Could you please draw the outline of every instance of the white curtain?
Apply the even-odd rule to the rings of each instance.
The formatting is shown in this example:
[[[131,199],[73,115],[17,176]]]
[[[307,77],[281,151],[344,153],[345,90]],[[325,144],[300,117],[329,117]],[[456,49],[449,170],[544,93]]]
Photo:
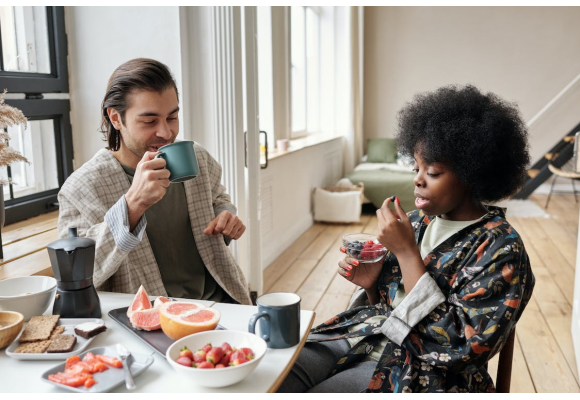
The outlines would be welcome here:
[[[360,162],[363,155],[363,54],[364,10],[362,6],[353,6],[349,7],[342,7],[337,16],[337,41],[336,45],[337,53],[337,66],[336,83],[338,92],[336,110],[338,130],[344,132],[344,147],[343,156],[344,174],[352,172],[355,166]]]

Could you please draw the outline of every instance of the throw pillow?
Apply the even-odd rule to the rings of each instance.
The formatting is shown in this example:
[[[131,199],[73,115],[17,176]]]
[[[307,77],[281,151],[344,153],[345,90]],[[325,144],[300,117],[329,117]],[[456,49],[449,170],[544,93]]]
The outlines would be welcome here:
[[[370,139],[367,148],[368,162],[373,163],[397,163],[397,158],[396,139],[388,138],[379,138],[377,139]]]

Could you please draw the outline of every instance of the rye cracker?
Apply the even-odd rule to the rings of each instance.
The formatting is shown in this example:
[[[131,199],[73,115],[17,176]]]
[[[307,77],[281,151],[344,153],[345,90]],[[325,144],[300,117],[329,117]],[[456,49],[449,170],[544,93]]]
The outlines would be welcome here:
[[[48,340],[60,317],[59,315],[51,315],[49,316],[36,316],[32,317],[19,339],[20,343],[40,341]]]
[[[50,339],[52,340],[53,339],[57,336],[62,334],[65,330],[65,326],[61,326],[63,325],[59,326],[56,326],[52,332]]]
[[[77,341],[76,335],[64,335],[60,334],[52,339],[50,345],[47,350],[47,353],[64,353],[72,351]]]
[[[43,341],[30,342],[22,344],[14,350],[14,353],[44,353],[48,348],[52,340],[41,340]]]

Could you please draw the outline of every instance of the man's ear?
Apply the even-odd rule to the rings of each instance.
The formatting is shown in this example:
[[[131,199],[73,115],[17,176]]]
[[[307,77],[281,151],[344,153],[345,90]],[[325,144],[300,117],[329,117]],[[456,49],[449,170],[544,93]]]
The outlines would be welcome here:
[[[121,130],[122,122],[120,113],[115,109],[113,108],[107,108],[107,112],[110,120],[114,128],[119,131]]]

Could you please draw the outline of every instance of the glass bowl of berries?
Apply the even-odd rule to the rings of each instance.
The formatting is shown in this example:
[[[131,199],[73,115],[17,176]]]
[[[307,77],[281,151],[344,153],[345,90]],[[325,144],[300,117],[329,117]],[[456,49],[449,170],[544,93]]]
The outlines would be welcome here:
[[[388,250],[379,242],[376,235],[361,233],[354,234],[343,235],[341,251],[351,257],[362,263],[372,263],[381,260]]]

